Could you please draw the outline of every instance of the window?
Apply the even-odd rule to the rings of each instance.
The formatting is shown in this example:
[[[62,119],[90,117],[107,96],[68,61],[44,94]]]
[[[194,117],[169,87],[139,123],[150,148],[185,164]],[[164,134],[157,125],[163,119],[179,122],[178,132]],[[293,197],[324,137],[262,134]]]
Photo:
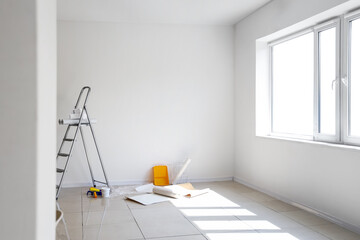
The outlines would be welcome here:
[[[336,142],[340,141],[340,125],[339,127],[340,111],[339,105],[340,101],[339,68],[339,63],[338,59],[340,58],[339,49],[340,21],[336,20],[321,25],[314,28],[315,36],[315,55],[314,53],[315,61],[315,75],[314,79],[315,83],[315,93],[314,91],[315,98],[314,105],[315,103],[314,122],[314,139],[323,141]]]
[[[314,140],[320,141],[360,145],[360,11],[332,20],[278,40],[269,43],[270,65],[270,103],[271,135]]]
[[[349,90],[350,122],[350,130],[349,135],[360,136],[360,76],[360,67],[359,69],[360,63],[360,20],[358,19],[350,22],[349,58]]]
[[[344,141],[349,143],[353,143],[360,144],[360,70],[359,66],[360,62],[360,16],[359,12],[354,14],[350,14],[346,16],[344,21],[345,28],[344,45],[345,49],[344,60],[344,72],[342,80],[344,87],[343,93],[345,106],[342,106],[346,109],[345,114],[344,133]]]
[[[314,73],[313,54],[313,33],[308,33],[297,37],[277,44],[272,47],[272,124],[272,131],[277,133],[303,135],[312,135],[313,131],[313,77]]]

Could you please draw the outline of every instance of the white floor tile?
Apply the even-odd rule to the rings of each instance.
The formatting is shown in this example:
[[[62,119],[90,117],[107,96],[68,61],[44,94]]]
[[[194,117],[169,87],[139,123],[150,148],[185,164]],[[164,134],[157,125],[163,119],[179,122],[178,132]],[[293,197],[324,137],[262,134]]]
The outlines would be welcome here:
[[[360,235],[359,235],[341,227],[331,223],[329,224],[319,225],[311,226],[312,229],[328,237],[333,240],[360,240]]]
[[[322,218],[310,213],[303,210],[296,210],[298,211],[294,211],[282,212],[282,214],[306,226],[321,225],[325,224],[329,224],[330,223],[326,220]]]
[[[160,208],[151,208],[147,209],[132,209],[132,213],[142,232],[146,238],[165,237],[175,236],[188,235],[199,234],[199,232],[177,209],[167,208],[162,209]]]
[[[128,209],[128,207],[125,201],[126,200],[119,199],[99,198],[97,199],[91,198],[89,199],[83,199],[82,204],[82,209],[84,212],[93,211],[102,211],[106,209],[107,210],[119,210]]]
[[[82,240],[82,226],[74,227],[72,227],[67,224],[66,223],[66,228],[62,221],[60,221],[56,229],[56,240],[68,240],[68,235],[71,240]],[[67,230],[67,234],[66,232]]]
[[[83,215],[83,225],[86,226],[104,224],[102,225],[114,224],[118,224],[124,221],[129,221],[133,220],[133,217],[129,209],[126,209],[122,210],[110,210],[94,212],[84,212]]]
[[[134,220],[129,220],[131,221],[122,221],[117,224],[105,225],[98,225],[88,226],[84,227],[84,240],[110,240],[115,239],[113,240],[128,239],[143,239],[143,236],[140,230]]]
[[[182,236],[170,237],[166,237],[166,240],[205,240],[207,239],[202,235],[189,235],[187,236]],[[165,240],[164,238],[151,238],[151,240]]]

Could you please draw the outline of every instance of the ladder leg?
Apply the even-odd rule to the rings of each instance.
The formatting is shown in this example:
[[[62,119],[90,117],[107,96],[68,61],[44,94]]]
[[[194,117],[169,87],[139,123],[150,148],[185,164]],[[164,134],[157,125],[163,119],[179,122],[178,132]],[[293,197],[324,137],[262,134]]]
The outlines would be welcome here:
[[[73,139],[72,143],[70,147],[69,153],[66,155],[67,157],[66,161],[65,166],[62,173],[59,184],[57,187],[56,199],[58,199],[58,197],[60,193],[61,187],[62,189],[62,184],[65,173],[71,156],[72,154],[73,149],[75,142],[77,138],[77,135],[81,125],[81,121],[80,121],[76,128]],[[70,125],[69,126],[66,132],[65,137],[67,137],[67,135]],[[57,157],[60,156],[61,147],[59,151]],[[65,140],[64,138],[61,146],[62,146]]]
[[[61,152],[65,141],[64,140],[67,136],[70,128],[70,125],[69,125],[66,130],[64,136],[64,137],[62,141],[57,154],[57,159],[59,156],[59,155]],[[63,179],[63,175],[62,173],[59,185],[57,186],[56,193],[56,198],[57,200],[60,192],[62,179]]]
[[[89,168],[92,181],[94,187],[96,187],[96,185],[94,179],[93,172],[90,164],[88,155],[87,150],[86,144],[85,143],[85,139],[83,133],[81,125],[80,127],[80,132],[81,136],[84,149],[86,158],[87,160],[88,166]]]
[[[109,184],[106,173],[104,167],[101,157],[100,153],[96,140],[95,135],[93,130],[92,125],[90,121],[90,118],[87,111],[86,106],[84,106],[84,110],[86,113],[89,124],[89,125],[91,132],[95,145],[96,149],[100,162],[104,176],[105,180],[107,186],[110,187]]]
[[[58,151],[57,157],[61,151],[64,144],[64,138],[66,138],[70,128],[70,125],[69,125],[66,130],[65,135],[64,133],[64,137]]]

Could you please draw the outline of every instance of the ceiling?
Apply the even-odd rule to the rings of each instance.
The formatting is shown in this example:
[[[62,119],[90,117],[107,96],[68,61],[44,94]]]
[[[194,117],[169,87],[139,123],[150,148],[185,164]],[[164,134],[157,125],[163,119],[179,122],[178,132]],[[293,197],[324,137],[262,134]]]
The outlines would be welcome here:
[[[152,23],[175,24],[195,24],[218,25],[231,25],[235,24],[248,15],[271,0],[58,0],[58,19],[63,20],[88,21],[114,22],[133,23]]]

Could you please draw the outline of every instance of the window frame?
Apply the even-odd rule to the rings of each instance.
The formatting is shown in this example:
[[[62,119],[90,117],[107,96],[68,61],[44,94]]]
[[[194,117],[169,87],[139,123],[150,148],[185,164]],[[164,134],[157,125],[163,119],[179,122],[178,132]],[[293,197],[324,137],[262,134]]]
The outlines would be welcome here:
[[[343,16],[342,33],[343,44],[342,45],[342,64],[341,68],[342,72],[341,82],[343,87],[341,92],[342,96],[342,126],[341,124],[342,130],[342,137],[344,144],[351,145],[360,145],[360,137],[354,137],[349,135],[350,131],[350,105],[349,101],[351,84],[348,78],[349,76],[349,70],[351,66],[350,59],[351,44],[350,43],[350,22],[357,19],[360,19],[360,9],[359,9],[346,14]]]
[[[360,19],[360,9],[356,9],[340,16],[323,22],[299,31],[287,35],[267,43],[269,62],[269,116],[269,136],[293,139],[317,141],[348,145],[360,146],[360,137],[350,136],[350,104],[349,99],[351,86],[348,80],[350,64],[350,53],[351,49],[350,40],[350,24],[352,20]],[[314,34],[314,115],[314,127],[312,136],[286,133],[273,132],[273,48],[274,46],[309,33],[311,32]],[[320,133],[320,108],[319,69],[320,65],[319,46],[319,34],[323,31],[333,28],[335,26],[336,38],[336,72],[334,81],[336,101],[335,104],[335,135]]]
[[[313,133],[315,141],[319,141],[337,143],[341,142],[341,126],[340,99],[341,95],[340,93],[341,89],[340,78],[341,74],[340,69],[340,39],[341,35],[340,30],[340,18],[336,18],[315,26],[313,27],[314,35],[314,129]],[[336,35],[336,39],[335,60],[336,60],[335,67],[336,69],[335,78],[333,81],[335,88],[335,134],[331,135],[322,133],[320,133],[320,112],[320,59],[320,47],[319,36],[321,32],[331,29],[331,28],[335,28]]]
[[[274,46],[291,40],[313,32],[313,28],[308,28],[301,30],[291,34],[285,36],[276,40],[272,41],[268,43],[269,59],[269,77],[270,81],[269,88],[269,92],[270,102],[269,100],[270,108],[270,135],[272,136],[288,138],[307,140],[314,140],[313,136],[312,135],[308,135],[294,134],[286,133],[274,132],[273,129],[273,48]]]

